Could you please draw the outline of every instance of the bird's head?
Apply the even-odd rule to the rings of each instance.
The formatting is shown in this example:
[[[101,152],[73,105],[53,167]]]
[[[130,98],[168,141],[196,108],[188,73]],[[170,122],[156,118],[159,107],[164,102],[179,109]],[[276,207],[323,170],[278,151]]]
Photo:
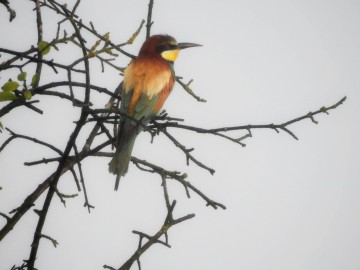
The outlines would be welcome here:
[[[142,46],[140,50],[139,56],[146,55],[159,55],[165,60],[170,62],[174,62],[179,55],[179,51],[186,48],[202,46],[198,44],[192,43],[178,43],[172,36],[166,35],[153,35],[146,40]]]

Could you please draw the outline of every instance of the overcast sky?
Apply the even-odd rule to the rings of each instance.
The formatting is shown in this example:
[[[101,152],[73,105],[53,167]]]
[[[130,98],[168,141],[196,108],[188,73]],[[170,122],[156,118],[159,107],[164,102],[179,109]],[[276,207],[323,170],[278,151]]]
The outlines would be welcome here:
[[[360,2],[356,0],[234,0],[230,1],[200,0],[194,1],[155,0],[153,33],[170,33],[180,42],[196,42],[205,46],[182,51],[175,65],[176,73],[187,81],[194,78],[192,86],[198,95],[206,99],[206,103],[196,102],[178,84],[164,107],[173,117],[185,118],[185,123],[206,128],[239,125],[280,123],[333,104],[347,95],[346,103],[329,114],[317,116],[318,125],[306,120],[289,127],[300,140],[295,140],[286,133],[269,130],[253,130],[253,137],[246,140],[246,148],[218,138],[169,129],[185,146],[195,149],[193,154],[217,172],[213,176],[191,163],[186,167],[184,155],[162,136],[151,145],[149,134],[138,136],[133,155],[173,170],[181,170],[189,174],[188,180],[213,199],[227,205],[227,210],[213,210],[194,194],[187,200],[183,187],[173,182],[170,186],[170,196],[178,201],[175,217],[195,212],[196,217],[172,228],[169,232],[170,249],[160,245],[154,246],[142,256],[142,269],[206,270],[320,270],[360,270],[360,165],[360,75]],[[159,229],[166,215],[160,177],[141,172],[131,164],[129,174],[122,180],[118,193],[113,191],[114,177],[108,174],[107,158],[91,158],[83,163],[90,201],[96,207],[90,215],[83,206],[83,196],[68,200],[66,209],[55,196],[43,232],[60,242],[56,249],[45,239],[41,240],[37,263],[37,269],[101,269],[104,264],[119,267],[136,249],[139,239],[130,232],[135,229],[151,235]],[[52,153],[28,142],[16,141],[0,154],[0,212],[7,212],[20,205],[26,196],[56,168],[55,164],[24,168],[23,162],[53,157]],[[64,148],[78,115],[77,111],[53,98],[44,98],[38,106],[44,111],[44,117],[24,109],[18,109],[1,119],[2,124],[16,132],[40,138]],[[125,42],[146,16],[148,0],[84,0],[78,11],[85,24],[91,20],[100,33],[109,32],[113,43]],[[32,1],[11,1],[18,16],[10,25],[4,7],[0,5],[0,47],[24,51],[37,42]],[[30,210],[0,244],[0,269],[8,269],[28,258],[37,216]],[[108,68],[101,74],[101,65],[94,63],[92,70],[92,83],[113,90],[122,79],[117,72]],[[55,25],[44,24],[45,39],[52,40],[59,20],[50,11],[42,17]],[[68,51],[64,48],[58,52],[52,51],[48,59],[61,55],[64,63],[81,56],[81,50]],[[66,193],[77,192],[71,176],[66,174],[58,187]],[[136,55],[145,35],[144,30],[133,45],[124,48]],[[101,108],[105,105],[107,97],[99,95],[93,105]],[[50,71],[43,82],[50,82],[57,78]],[[0,76],[1,85],[11,77],[9,73]],[[125,67],[129,60],[122,56],[119,62]],[[7,138],[8,132],[2,132],[0,142]],[[40,210],[44,197],[35,206]],[[6,223],[0,218],[0,227]]]

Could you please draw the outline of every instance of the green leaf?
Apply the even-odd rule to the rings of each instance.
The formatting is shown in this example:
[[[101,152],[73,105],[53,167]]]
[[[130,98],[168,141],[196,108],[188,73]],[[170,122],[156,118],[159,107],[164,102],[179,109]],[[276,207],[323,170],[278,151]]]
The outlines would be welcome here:
[[[31,82],[31,86],[33,86],[37,83],[39,79],[39,75],[36,73],[35,73],[32,78]]]
[[[11,92],[5,91],[4,92],[0,92],[0,102],[4,101],[8,101],[17,99],[17,96]]]
[[[9,92],[14,91],[19,87],[19,83],[18,83],[14,81],[9,81],[5,83],[2,87],[3,90]]]
[[[25,81],[27,76],[27,73],[25,72],[21,72],[17,77],[18,80],[21,81]]]
[[[38,50],[43,54],[41,55],[45,55],[49,53],[51,48],[51,47],[48,42],[44,41],[40,41],[38,44]]]
[[[24,94],[25,101],[26,100],[30,100],[32,98],[32,94],[30,90],[25,90],[23,94]]]

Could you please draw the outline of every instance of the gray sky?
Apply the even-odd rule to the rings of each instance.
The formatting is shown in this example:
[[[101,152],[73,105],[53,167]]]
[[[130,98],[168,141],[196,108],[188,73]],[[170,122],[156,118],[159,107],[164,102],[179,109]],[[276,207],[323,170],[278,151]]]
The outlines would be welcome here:
[[[189,1],[157,0],[155,4],[153,33],[171,33],[178,41],[201,43],[204,47],[182,51],[175,66],[177,74],[187,80],[194,79],[192,86],[198,95],[206,99],[207,103],[198,103],[177,85],[164,107],[172,116],[186,119],[186,123],[206,128],[248,124],[280,123],[333,104],[346,95],[348,100],[335,111],[317,117],[318,126],[307,120],[291,126],[299,141],[282,132],[278,134],[271,130],[253,131],[253,137],[247,140],[244,148],[215,137],[172,131],[185,146],[196,148],[193,154],[216,171],[214,177],[192,164],[187,168],[183,154],[162,136],[151,145],[149,134],[140,134],[133,155],[174,170],[182,170],[188,173],[190,181],[213,199],[227,205],[227,211],[209,209],[194,193],[190,200],[186,198],[183,187],[175,183],[170,184],[171,196],[178,201],[175,217],[195,212],[196,217],[169,230],[171,249],[154,245],[142,258],[143,269],[278,270],[360,269],[360,232],[360,165],[360,120],[360,75],[360,1],[348,0],[293,0],[221,1],[205,0]],[[96,207],[90,215],[83,206],[83,196],[67,201],[67,209],[55,198],[43,231],[61,244],[55,249],[47,239],[41,241],[37,264],[38,269],[102,269],[103,264],[119,267],[136,249],[139,240],[130,232],[135,229],[151,234],[157,232],[165,217],[165,206],[159,177],[139,172],[134,165],[121,183],[118,192],[113,192],[114,179],[107,171],[108,159],[93,158],[83,163],[90,201]],[[48,176],[51,170],[44,166],[25,168],[23,162],[54,156],[50,151],[40,152],[36,146],[22,140],[9,146],[0,156],[0,187],[0,211],[7,212],[20,205],[24,197]],[[45,113],[44,117],[20,108],[0,121],[17,133],[25,133],[64,147],[79,113],[55,99],[45,97],[39,106]],[[125,42],[146,15],[148,1],[103,0],[84,0],[78,11],[85,22],[92,21],[100,33],[110,32],[113,43]],[[1,47],[24,50],[36,44],[34,13],[31,1],[16,1],[12,4],[18,16],[10,25],[4,7],[0,6],[0,23]],[[37,217],[30,210],[23,219],[0,244],[0,269],[9,269],[28,257]],[[109,68],[102,74],[100,64],[93,63],[92,83],[113,90],[122,78]],[[74,193],[76,189],[70,175],[66,174],[61,180],[60,187],[64,193]],[[73,57],[81,54],[80,50],[69,51],[63,46],[59,52],[51,51],[49,58],[63,54]],[[125,49],[136,55],[145,35],[143,31],[134,45]],[[44,25],[45,39],[52,40],[56,25]],[[99,95],[94,102],[99,109],[105,105],[107,98]],[[0,85],[8,80],[11,74],[1,76]],[[124,67],[129,61],[123,57],[119,61]],[[0,134],[0,142],[4,142],[6,131]],[[53,81],[51,71],[44,81]],[[42,198],[35,206],[41,208]],[[49,21],[57,22],[53,15]],[[0,219],[0,227],[6,223]]]

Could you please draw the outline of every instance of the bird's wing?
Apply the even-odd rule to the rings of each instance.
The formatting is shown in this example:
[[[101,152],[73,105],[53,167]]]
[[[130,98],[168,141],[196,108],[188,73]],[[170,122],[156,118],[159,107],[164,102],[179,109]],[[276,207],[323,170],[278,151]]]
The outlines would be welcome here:
[[[142,119],[147,122],[151,118],[158,112],[154,110],[154,109],[159,97],[158,95],[153,95],[155,96],[150,97],[145,93],[141,93],[141,95],[137,103],[136,104],[134,112],[134,117],[137,119]]]

